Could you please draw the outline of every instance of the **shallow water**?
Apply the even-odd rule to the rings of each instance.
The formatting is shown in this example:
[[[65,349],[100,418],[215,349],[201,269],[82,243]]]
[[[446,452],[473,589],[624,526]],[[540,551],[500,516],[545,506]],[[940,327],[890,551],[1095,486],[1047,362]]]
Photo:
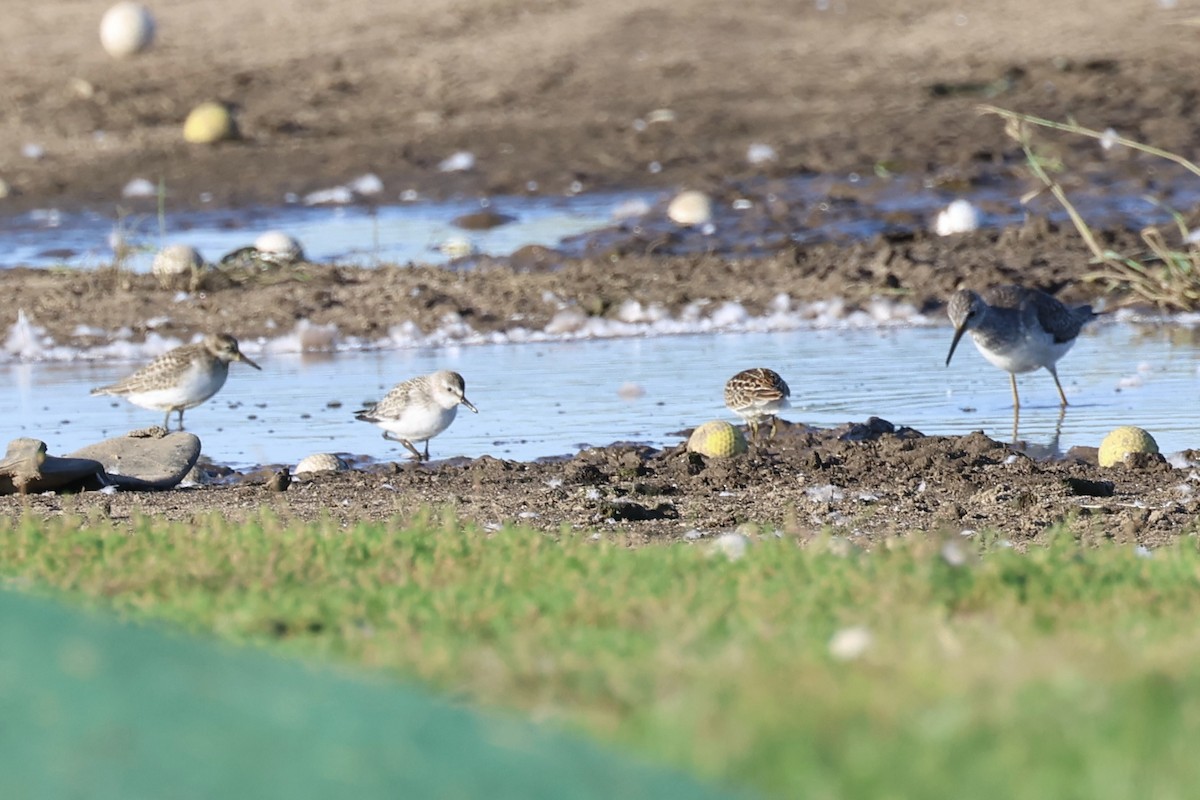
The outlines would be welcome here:
[[[962,434],[978,429],[1003,442],[1011,437],[1013,420],[1008,375],[988,364],[964,341],[949,369],[943,366],[951,335],[947,327],[932,327],[699,335],[318,354],[252,354],[264,366],[261,373],[234,363],[226,387],[211,402],[185,413],[186,428],[202,438],[207,457],[235,466],[294,462],[313,452],[339,452],[400,461],[404,450],[382,439],[376,427],[353,420],[353,411],[404,378],[445,367],[462,372],[479,416],[463,411],[451,428],[430,444],[434,459],[484,455],[523,460],[572,453],[585,446],[632,440],[663,447],[679,443],[679,432],[711,418],[734,419],[721,403],[723,381],[739,369],[761,365],[777,369],[792,386],[794,407],[783,418],[825,427],[876,416],[932,434]],[[1061,417],[1052,378],[1044,371],[1018,377],[1023,404],[1019,435],[1041,454],[1061,453],[1073,445],[1096,445],[1112,426],[1135,423],[1153,432],[1164,452],[1200,446],[1200,346],[1191,338],[1123,324],[1093,325],[1058,366],[1071,405]],[[7,364],[0,392],[0,429],[6,437],[36,436],[57,455],[130,429],[161,423],[161,415],[113,398],[88,396],[88,389],[127,374],[135,364],[70,362]],[[622,387],[637,387],[643,394],[632,398]]]
[[[194,245],[209,262],[252,242],[261,231],[283,229],[301,241],[309,260],[369,266],[385,263],[446,263],[455,256],[448,243],[469,247],[474,254],[503,257],[528,244],[557,247],[572,255],[600,252],[631,239],[652,243],[656,253],[762,254],[798,243],[862,240],[886,231],[930,228],[938,211],[956,199],[968,200],[978,208],[980,227],[995,228],[1019,224],[1029,212],[1064,222],[1067,216],[1048,195],[1020,203],[1031,184],[1009,172],[1000,171],[970,185],[941,185],[900,175],[888,177],[805,175],[734,183],[714,205],[711,224],[681,229],[664,215],[671,192],[641,191],[587,193],[568,196],[513,196],[446,201],[308,206],[298,203],[277,207],[166,213],[161,223],[155,215],[116,216],[97,212],[67,213],[52,209],[0,218],[0,235],[5,243],[0,268],[15,266],[93,268],[111,263],[114,230],[133,251],[125,266],[136,271],[148,271],[155,251],[167,243]],[[1200,202],[1200,187],[1192,176],[1172,167],[1143,168],[1133,162],[1071,177],[1067,190],[1089,224],[1133,229],[1169,219],[1166,208],[1187,209]],[[464,230],[453,225],[455,218],[485,209],[508,215],[515,221],[486,230]]]
[[[111,236],[118,229],[126,244],[136,250],[125,265],[136,271],[149,271],[155,250],[166,244],[180,243],[194,246],[212,264],[226,253],[251,244],[260,232],[283,229],[302,242],[307,257],[314,261],[372,266],[381,263],[445,263],[451,257],[439,249],[446,242],[462,240],[480,254],[507,255],[526,244],[554,245],[564,238],[612,223],[612,212],[624,203],[653,197],[648,192],[612,192],[564,197],[507,197],[483,203],[472,199],[376,206],[353,205],[307,207],[298,205],[264,208],[176,213],[166,215],[161,233],[157,218],[143,215],[117,220],[109,215],[92,212],[69,213],[45,210],[0,219],[0,233],[5,243],[0,266],[66,266],[90,269],[112,263]],[[486,230],[464,230],[451,224],[457,217],[486,209],[516,217],[513,222]]]

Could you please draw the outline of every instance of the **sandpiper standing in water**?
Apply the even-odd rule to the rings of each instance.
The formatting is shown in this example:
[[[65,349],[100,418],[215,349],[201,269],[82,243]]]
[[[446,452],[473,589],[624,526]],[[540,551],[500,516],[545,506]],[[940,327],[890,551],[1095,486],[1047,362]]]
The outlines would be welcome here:
[[[407,380],[394,386],[382,400],[357,412],[356,419],[375,424],[384,430],[383,438],[401,443],[417,461],[429,460],[429,440],[446,430],[456,417],[458,406],[462,405],[477,414],[477,408],[465,397],[465,383],[463,377],[456,372],[444,370]],[[414,446],[413,442],[425,441],[424,454]]]
[[[1015,375],[1044,368],[1053,376],[1063,406],[1069,405],[1056,371],[1056,364],[1073,345],[1083,325],[1096,316],[1089,305],[1069,308],[1053,297],[1039,290],[1010,285],[987,290],[981,294],[962,288],[949,299],[948,314],[956,329],[946,361],[947,367],[961,338],[968,330],[980,353],[992,364],[1010,373],[1014,409],[1019,410],[1020,404]]]
[[[759,425],[768,418],[771,422],[770,437],[775,436],[778,420],[777,413],[789,407],[790,388],[779,374],[767,368],[753,368],[738,373],[728,380],[724,388],[724,398],[727,408],[743,418],[749,426],[752,440],[757,438]]]
[[[208,400],[222,388],[228,376],[229,364],[233,361],[241,361],[256,369],[262,368],[241,353],[236,339],[228,334],[209,334],[202,341],[177,347],[161,355],[142,368],[118,382],[93,389],[90,394],[121,396],[139,407],[167,412],[162,426],[169,429],[170,413],[178,412],[179,429],[183,429],[183,412]]]

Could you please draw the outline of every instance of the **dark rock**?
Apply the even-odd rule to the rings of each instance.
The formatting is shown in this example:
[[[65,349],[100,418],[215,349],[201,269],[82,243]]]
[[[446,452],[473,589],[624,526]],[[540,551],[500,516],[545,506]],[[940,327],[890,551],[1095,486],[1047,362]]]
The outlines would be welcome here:
[[[178,485],[193,467],[200,455],[201,443],[197,436],[184,432],[169,433],[160,427],[129,432],[126,436],[112,438],[86,447],[68,455],[73,458],[93,459],[102,465],[108,483],[127,489],[167,489]]]

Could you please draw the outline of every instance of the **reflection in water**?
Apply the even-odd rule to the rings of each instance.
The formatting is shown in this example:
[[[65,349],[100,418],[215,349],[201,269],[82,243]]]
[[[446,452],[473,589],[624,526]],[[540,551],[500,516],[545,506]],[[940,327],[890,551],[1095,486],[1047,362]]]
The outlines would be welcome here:
[[[1058,418],[1054,428],[1054,432],[1049,441],[1045,442],[1022,440],[1019,435],[1020,409],[1014,406],[1011,443],[1016,448],[1037,460],[1058,458],[1062,456],[1063,452],[1060,448],[1060,441],[1062,437],[1062,431],[1067,412],[1067,406],[1060,406]]]
[[[791,385],[793,408],[783,415],[790,421],[828,427],[876,415],[930,434],[965,434],[978,429],[999,440],[1011,440],[1014,417],[1009,388],[977,353],[966,351],[951,371],[944,367],[945,328],[875,330],[831,330],[638,338],[575,342],[469,346],[335,354],[253,354],[264,372],[233,375],[219,395],[188,414],[188,428],[202,438],[206,455],[218,462],[232,464],[293,463],[308,453],[331,451],[397,460],[403,453],[380,438],[375,427],[354,421],[352,411],[402,379],[446,367],[462,373],[479,415],[466,415],[438,439],[435,457],[490,455],[523,460],[573,453],[581,447],[629,440],[667,447],[680,441],[674,434],[711,418],[732,419],[722,403],[723,382],[743,368],[768,365]],[[1061,453],[1075,445],[1095,446],[1112,427],[1134,423],[1152,432],[1165,452],[1200,446],[1199,347],[1147,338],[1128,325],[1106,324],[1084,332],[1070,356],[1063,382],[1071,404],[1063,415],[1054,386],[1039,373],[1020,377],[1024,400],[1018,430],[1031,452]],[[88,397],[88,389],[129,372],[128,363],[5,364],[6,378],[0,386],[0,434],[43,438],[58,455],[102,438],[159,422],[158,415],[106,398]]]

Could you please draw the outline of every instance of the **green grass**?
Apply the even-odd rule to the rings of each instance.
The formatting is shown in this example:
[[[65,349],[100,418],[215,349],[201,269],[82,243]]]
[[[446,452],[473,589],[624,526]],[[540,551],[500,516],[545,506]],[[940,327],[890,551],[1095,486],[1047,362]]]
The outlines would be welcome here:
[[[334,524],[301,525],[265,518],[256,524],[232,525],[214,517],[188,526],[141,519],[124,526],[77,519],[0,521],[0,575],[229,639],[417,678],[459,697],[584,730],[630,751],[724,782],[783,797],[1189,797],[1200,780],[1200,761],[1191,754],[1200,729],[1200,555],[1190,539],[1142,558],[1127,546],[1081,547],[1066,530],[1025,554],[969,543],[967,565],[955,568],[940,556],[942,540],[917,536],[846,557],[821,544],[763,538],[738,562],[709,557],[700,546],[625,547],[621,541],[568,533],[556,538],[514,528],[490,534],[434,518],[341,530]],[[870,629],[874,644],[858,659],[842,663],[829,654],[833,633],[853,624]]]

